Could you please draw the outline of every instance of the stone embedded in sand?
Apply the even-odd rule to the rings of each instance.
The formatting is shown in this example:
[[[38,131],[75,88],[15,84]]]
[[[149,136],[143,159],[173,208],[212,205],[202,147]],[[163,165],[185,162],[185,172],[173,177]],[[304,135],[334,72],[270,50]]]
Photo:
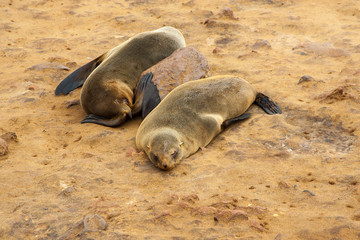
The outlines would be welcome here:
[[[221,48],[217,47],[215,48],[214,48],[212,52],[214,53],[212,54],[218,54],[223,50]]]
[[[304,82],[314,81],[314,78],[309,75],[304,75],[299,79],[298,84],[299,84],[303,82]]]
[[[320,56],[338,57],[345,56],[349,56],[349,53],[345,50],[340,48],[336,48],[330,44],[328,43],[304,42],[306,43],[304,43],[294,48],[295,49],[299,48],[304,50],[304,51],[309,53],[313,53]]]
[[[84,217],[84,219],[76,224],[62,236],[57,239],[62,240],[76,239],[78,238],[86,232],[90,232],[101,231],[106,230],[107,226],[107,224],[105,220],[100,216],[96,214],[94,215],[89,215]]]
[[[60,63],[52,62],[48,62],[50,63],[42,63],[34,65],[26,69],[25,71],[33,70],[37,71],[44,70],[52,69],[53,70],[64,70],[69,71],[70,69],[62,64]]]
[[[124,16],[119,16],[114,18],[114,21],[115,19],[116,23],[121,24],[128,24],[134,22],[136,22],[137,19],[136,16],[132,15],[126,15]]]
[[[191,0],[189,1],[181,4],[184,6],[192,7],[196,4],[194,4],[194,0]]]
[[[234,14],[231,8],[229,7],[224,7],[218,14],[217,16],[220,17],[229,19],[234,20],[238,20],[239,18],[234,16]]]
[[[41,38],[34,41],[30,42],[29,41],[26,45],[27,47],[32,48],[38,49],[42,51],[50,51],[54,49],[63,49],[66,42],[64,39],[58,38]]]
[[[320,96],[315,97],[315,99],[320,99],[320,102],[324,102],[330,104],[334,103],[336,101],[341,101],[347,99],[356,99],[354,95],[350,94],[350,88],[356,86],[354,85],[343,85],[345,86],[340,86],[333,90],[319,95]]]
[[[256,41],[256,43],[252,45],[252,49],[255,50],[262,48],[267,48],[267,49],[271,48],[271,44],[266,40],[260,40]]]
[[[279,188],[286,189],[290,189],[291,185],[290,187],[290,184],[284,181],[280,181],[278,184]]]
[[[153,218],[155,219],[159,219],[166,216],[172,216],[168,210],[165,210],[163,211]]]
[[[95,215],[91,215],[85,216],[83,222],[84,226],[84,230],[82,231],[99,231],[106,230],[107,226],[107,224],[105,220],[100,216],[96,214]]]
[[[63,189],[58,195],[59,196],[68,196],[77,189],[73,188],[75,187],[67,187]]]
[[[235,219],[247,220],[248,218],[247,213],[241,210],[222,210],[214,217],[214,221],[223,221],[228,222]]]
[[[233,27],[238,29],[239,25],[232,22],[234,21],[228,21],[230,20],[239,20],[239,18],[234,16],[234,14],[231,8],[229,7],[224,7],[219,13],[215,15],[208,18],[204,23],[207,27],[219,27],[224,29],[228,29],[229,27]]]
[[[1,138],[0,139],[0,156],[3,156],[8,154],[8,145],[6,141]]]
[[[126,152],[126,157],[133,157],[138,155],[138,153],[134,147],[129,147]]]
[[[195,215],[199,214],[203,216],[216,214],[219,210],[217,208],[209,206],[205,206],[203,207],[199,207],[195,209]]]
[[[261,232],[264,232],[265,231],[264,227],[260,225],[257,221],[250,219],[248,221],[249,228],[250,227]]]
[[[7,142],[11,141],[15,142],[19,142],[18,141],[16,133],[12,132],[6,132],[6,133],[1,135],[0,138],[1,138]]]

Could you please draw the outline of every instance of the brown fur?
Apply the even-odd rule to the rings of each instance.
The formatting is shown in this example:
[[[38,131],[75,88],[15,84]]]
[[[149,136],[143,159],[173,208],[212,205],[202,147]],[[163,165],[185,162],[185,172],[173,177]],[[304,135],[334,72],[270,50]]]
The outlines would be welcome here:
[[[164,27],[153,31],[141,33],[133,37],[106,53],[102,62],[90,75],[86,80],[82,89],[80,102],[86,113],[106,118],[94,123],[110,126],[116,126],[125,121],[127,114],[131,114],[131,108],[133,104],[133,93],[139,77],[142,72],[168,56],[174,51],[179,48],[185,47],[185,41],[181,33],[173,27]]]
[[[150,159],[157,167],[167,170],[172,168],[183,159],[196,152],[199,148],[204,147],[209,144],[214,137],[221,132],[223,122],[241,115],[245,112],[254,101],[257,94],[256,90],[246,81],[232,76],[216,76],[186,83],[176,88],[171,92],[164,99],[144,120],[137,131],[136,144],[139,150],[144,150]]]

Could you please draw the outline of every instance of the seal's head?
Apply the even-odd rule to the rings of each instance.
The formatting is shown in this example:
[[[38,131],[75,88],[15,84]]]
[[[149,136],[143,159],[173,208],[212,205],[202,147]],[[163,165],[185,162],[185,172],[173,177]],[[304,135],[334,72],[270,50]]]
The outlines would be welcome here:
[[[180,162],[183,157],[182,146],[183,144],[176,135],[171,132],[162,132],[157,134],[151,139],[150,143],[147,147],[146,153],[153,164],[157,167],[163,170],[169,170],[175,167]]]

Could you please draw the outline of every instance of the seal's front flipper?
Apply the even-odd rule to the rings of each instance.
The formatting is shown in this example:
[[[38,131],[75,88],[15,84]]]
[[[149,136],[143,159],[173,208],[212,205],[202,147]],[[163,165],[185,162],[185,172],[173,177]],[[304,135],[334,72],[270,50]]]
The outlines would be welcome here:
[[[151,72],[143,76],[140,81],[139,84],[138,88],[143,95],[142,98],[142,105],[141,109],[142,113],[142,117],[144,118],[159,104],[161,100],[160,97],[159,92],[156,85],[152,82],[152,78],[153,76]],[[135,103],[136,105],[136,100]]]
[[[105,118],[94,114],[90,114],[81,121],[81,123],[91,123],[98,124],[104,126],[112,127],[116,127],[120,125],[124,122],[126,121],[126,115],[121,115],[111,118]]]
[[[140,80],[139,80],[136,88],[134,94],[134,104],[132,108],[132,111],[134,115],[142,111],[142,106],[144,97],[144,93],[147,85],[152,78],[152,72],[148,73],[145,73],[147,74],[141,76]]]
[[[239,121],[242,120],[249,118],[252,115],[249,113],[245,113],[237,117],[231,119],[225,120],[222,124],[222,126],[226,128],[227,127],[234,123]]]
[[[55,91],[55,95],[58,95],[62,93],[66,95],[71,91],[83,85],[87,78],[96,67],[101,64],[101,63],[104,59],[106,55],[107,54],[104,54],[99,57],[84,65],[73,72],[62,81],[57,87]]]
[[[273,101],[268,97],[265,95],[261,93],[258,93],[255,100],[255,103],[259,106],[267,113],[271,115],[276,114],[281,114],[282,112],[281,108]]]

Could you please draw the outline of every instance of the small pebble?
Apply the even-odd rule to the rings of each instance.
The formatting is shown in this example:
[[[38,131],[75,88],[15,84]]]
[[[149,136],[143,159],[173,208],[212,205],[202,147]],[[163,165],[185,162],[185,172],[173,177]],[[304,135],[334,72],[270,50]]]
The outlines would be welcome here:
[[[99,231],[104,230],[107,228],[107,224],[105,220],[100,216],[96,214],[95,215],[91,215],[85,216],[83,221],[84,225],[84,231]]]
[[[221,52],[222,50],[223,49],[217,47],[213,49],[213,54],[217,54]]]
[[[252,49],[255,50],[262,48],[262,47],[267,48],[271,48],[271,47],[270,43],[266,40],[258,40],[253,46],[252,44]]]
[[[298,84],[299,84],[303,82],[304,82],[314,81],[314,78],[309,75],[304,75],[299,79]]]
[[[64,70],[69,71],[70,69],[62,64],[60,63],[56,63],[52,62],[54,63],[42,63],[34,65],[26,69],[26,71],[31,70],[42,70],[49,69]]]
[[[8,145],[6,141],[1,138],[0,139],[0,156],[3,156],[8,154]]]
[[[12,132],[8,132],[0,136],[0,138],[1,138],[6,141],[8,142],[9,141],[18,142],[17,136],[16,133]]]

